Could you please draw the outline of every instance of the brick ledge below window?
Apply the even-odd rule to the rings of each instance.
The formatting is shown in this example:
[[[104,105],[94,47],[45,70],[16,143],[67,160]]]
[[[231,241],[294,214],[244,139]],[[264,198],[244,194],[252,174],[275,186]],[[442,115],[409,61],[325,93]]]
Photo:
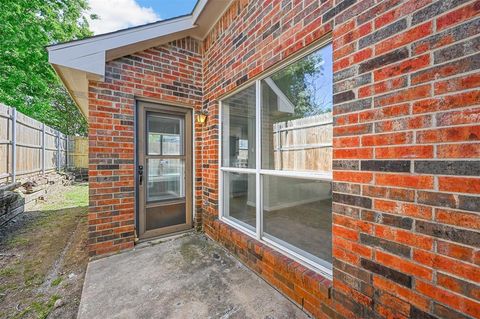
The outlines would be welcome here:
[[[204,222],[211,225],[204,228],[207,236],[223,245],[226,249],[239,258],[242,263],[255,272],[262,278],[306,311],[317,317],[320,309],[330,308],[332,302],[331,295],[332,285],[332,280],[274,249],[224,222],[218,219]]]

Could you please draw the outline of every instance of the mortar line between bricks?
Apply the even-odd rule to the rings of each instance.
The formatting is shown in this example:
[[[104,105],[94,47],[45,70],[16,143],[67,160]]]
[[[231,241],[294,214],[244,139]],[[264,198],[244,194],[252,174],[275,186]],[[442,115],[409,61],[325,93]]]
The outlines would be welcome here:
[[[443,126],[438,126],[422,127],[414,129],[408,128],[401,130],[397,130],[378,132],[367,133],[347,135],[335,136],[333,137],[336,138],[351,136],[376,136],[385,134],[389,134],[405,132],[419,132],[428,131],[434,129],[462,128],[467,127],[472,127],[479,126],[479,123],[472,122],[472,123],[451,124]],[[399,116],[399,118],[389,118],[384,120],[380,120],[368,122],[365,122],[335,126],[339,128],[344,128],[360,126],[363,124],[375,123],[379,123],[398,120],[414,118],[418,118],[420,116],[430,116],[436,114],[444,114],[437,111],[437,112],[428,113],[424,113],[408,116]],[[478,143],[478,140],[469,140],[465,141],[444,141],[436,142],[416,143],[410,145],[432,144],[434,143],[439,144],[462,143]],[[461,111],[465,109],[472,108],[476,109],[478,107],[465,107],[451,110],[447,110],[446,113],[458,111]],[[435,117],[432,117],[432,122]],[[405,143],[400,145],[406,145]]]
[[[382,65],[383,68],[409,61],[416,58],[429,54],[431,63],[419,69],[417,69],[412,73],[407,73],[408,79],[413,74],[432,68],[439,67],[443,65],[461,60],[479,54],[475,52],[451,59],[451,60],[440,63],[434,63],[434,55],[435,53],[461,43],[467,42],[480,36],[477,34],[464,39],[452,43],[448,45],[445,45],[434,50],[430,50],[428,53],[422,52],[418,54],[409,53],[408,57],[401,60]],[[414,43],[410,43],[402,46],[396,47],[387,52],[383,52],[379,55],[372,54],[372,57],[369,58],[360,62],[360,64],[371,61],[380,56],[386,55],[402,48],[409,48],[409,52]],[[446,77],[437,79],[423,83],[423,84],[440,82],[440,81],[459,76],[458,74],[457,74]],[[334,83],[335,84],[369,73],[370,72],[363,72]],[[400,75],[383,79],[379,82],[375,83],[379,83],[393,79],[397,79],[407,74],[400,74]],[[478,69],[466,72],[462,72],[462,76],[465,74],[478,72]],[[346,59],[353,56],[354,52],[341,58],[341,60]],[[338,72],[353,66],[357,64],[354,64],[337,71]],[[382,68],[376,68],[371,71],[372,76],[375,70],[379,70]],[[424,40],[429,37],[424,37],[416,41]],[[410,83],[408,84],[407,88],[411,87]]]

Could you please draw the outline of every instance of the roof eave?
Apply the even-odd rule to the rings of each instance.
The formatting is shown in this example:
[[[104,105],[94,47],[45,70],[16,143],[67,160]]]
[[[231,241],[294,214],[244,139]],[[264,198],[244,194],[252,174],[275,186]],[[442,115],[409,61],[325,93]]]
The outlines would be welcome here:
[[[191,16],[187,16],[169,20],[134,28],[122,30],[116,32],[80,40],[47,47],[49,55],[49,62],[52,64],[60,65],[96,74],[103,76],[106,59],[109,51],[133,45],[147,41],[152,42],[156,39],[160,42],[162,37],[195,28],[192,22],[193,20]]]
[[[188,36],[202,40],[211,27],[230,4],[229,1],[199,0],[191,14],[131,28],[74,41],[48,46],[49,61],[67,88],[72,97],[84,114],[88,117],[88,81],[92,79],[100,81],[104,79],[106,62],[131,54],[164,44],[177,39]]]

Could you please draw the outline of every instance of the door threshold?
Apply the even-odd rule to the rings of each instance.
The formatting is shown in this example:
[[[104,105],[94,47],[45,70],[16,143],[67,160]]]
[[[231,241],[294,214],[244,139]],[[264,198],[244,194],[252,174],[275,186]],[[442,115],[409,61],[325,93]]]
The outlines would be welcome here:
[[[169,234],[162,235],[150,238],[140,239],[135,243],[135,248],[142,248],[151,246],[155,245],[176,239],[182,237],[189,235],[195,232],[195,231],[196,230],[193,228],[186,230]]]

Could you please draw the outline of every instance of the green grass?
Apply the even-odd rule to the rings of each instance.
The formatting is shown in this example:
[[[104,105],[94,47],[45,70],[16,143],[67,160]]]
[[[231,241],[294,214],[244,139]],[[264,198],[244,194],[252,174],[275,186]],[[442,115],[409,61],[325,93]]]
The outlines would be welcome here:
[[[41,301],[35,301],[33,302],[26,308],[21,312],[14,316],[13,319],[19,319],[24,317],[28,314],[32,312],[36,313],[36,317],[40,319],[44,319],[48,317],[48,316],[51,312],[52,311],[56,301],[61,298],[61,297],[57,295],[52,295],[49,300],[45,302]]]
[[[27,238],[30,231],[39,227],[50,229],[56,228],[56,219],[58,219],[58,210],[75,207],[83,207],[86,209],[88,205],[88,184],[84,183],[71,186],[70,188],[63,196],[62,200],[56,199],[52,202],[48,202],[38,207],[39,213],[39,218],[31,224],[25,227],[11,238],[7,239],[5,245],[10,248],[29,245],[31,239]],[[51,195],[52,198],[55,195]]]
[[[15,247],[28,245],[30,242],[31,241],[27,238],[26,238],[19,236],[14,236],[6,241],[6,246],[11,247]]]
[[[9,268],[0,269],[0,277],[10,277],[16,274],[17,270],[16,269],[12,267],[7,267]]]
[[[51,282],[51,286],[53,287],[57,286],[61,283],[63,279],[62,277],[59,277],[55,279]]]
[[[60,297],[56,295],[50,295],[55,291],[57,286],[62,285],[62,289],[67,286],[62,276],[54,278],[50,284],[53,291],[39,294],[34,291],[45,282],[46,276],[57,255],[61,252],[67,240],[65,234],[69,234],[74,230],[79,218],[85,218],[88,205],[88,184],[77,184],[66,187],[56,194],[50,194],[46,202],[36,205],[31,212],[33,218],[20,230],[4,241],[7,249],[11,249],[13,253],[18,254],[17,250],[21,252],[22,260],[14,260],[0,269],[0,302],[4,301],[11,302],[6,296],[11,293],[17,294],[18,299],[17,303],[21,303],[25,307],[21,312],[14,311],[9,314],[0,308],[0,318],[47,318],[52,311],[55,303]]]
[[[39,286],[43,283],[45,279],[45,275],[43,274],[38,273],[35,269],[30,267],[30,264],[25,266],[23,274],[24,281],[24,285],[27,287],[32,287]]]
[[[64,193],[64,199],[60,201],[57,201],[53,203],[47,203],[41,207],[41,211],[46,211],[63,209],[71,207],[88,207],[88,184],[84,183],[82,184],[77,184],[71,187],[68,192]]]

